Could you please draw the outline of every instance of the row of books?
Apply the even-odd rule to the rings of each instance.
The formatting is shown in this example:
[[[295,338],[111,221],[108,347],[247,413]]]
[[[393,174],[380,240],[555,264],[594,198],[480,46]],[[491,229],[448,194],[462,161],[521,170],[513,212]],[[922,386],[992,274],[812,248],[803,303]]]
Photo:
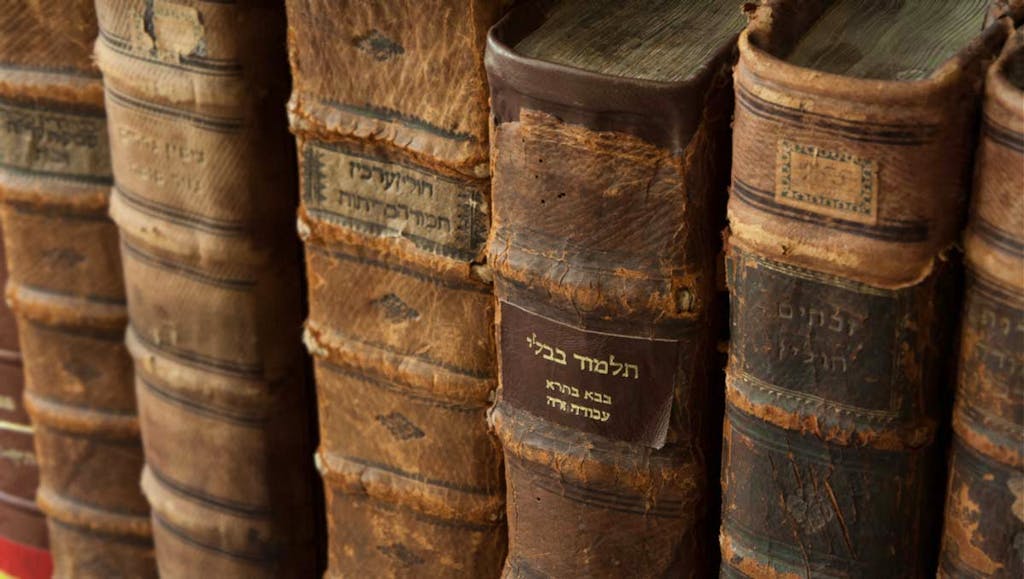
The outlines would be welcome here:
[[[0,0],[0,201],[11,319],[0,319],[0,576],[33,577],[608,577],[1020,577],[1024,571],[1024,35],[1020,0],[693,0],[262,0]]]

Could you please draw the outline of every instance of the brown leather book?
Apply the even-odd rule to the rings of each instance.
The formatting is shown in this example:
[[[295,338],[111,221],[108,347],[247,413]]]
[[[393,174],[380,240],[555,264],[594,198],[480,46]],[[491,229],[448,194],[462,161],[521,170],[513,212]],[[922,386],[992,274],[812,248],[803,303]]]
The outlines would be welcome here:
[[[488,254],[498,300],[500,395],[490,417],[504,447],[508,498],[509,554],[504,571],[505,577],[705,577],[714,572],[713,530],[709,524],[714,448],[718,446],[719,415],[712,410],[714,344],[715,273],[727,179],[730,69],[735,39],[746,21],[738,5],[732,1],[638,2],[567,0],[528,3],[511,11],[489,34],[486,61],[492,96],[493,225]]]
[[[38,463],[33,446],[32,427],[23,403],[23,370],[17,335],[16,321],[12,311],[5,303],[0,303],[0,574],[26,579],[48,579],[52,573],[52,563],[48,548],[48,539],[45,517],[34,500],[39,481]],[[0,242],[0,287],[6,284],[7,276],[5,256]],[[7,150],[4,146],[0,151],[0,156]]]
[[[957,315],[953,246],[965,214],[981,78],[1011,28],[1004,19],[983,30],[986,0],[948,2],[852,0],[765,2],[739,40],[740,56],[734,79],[736,101],[727,265],[731,305],[731,343],[728,367],[723,452],[722,577],[926,577],[935,572],[943,476],[943,444],[938,445]]]
[[[36,500],[47,517],[55,577],[156,576],[147,507],[138,485],[143,460],[129,358],[123,343],[126,320],[125,299],[115,226],[106,215],[111,173],[100,76],[91,60],[91,46],[96,34],[96,17],[91,1],[60,2],[4,0],[0,5],[4,17],[0,32],[0,207],[9,275],[5,298],[16,316],[25,375],[24,405],[33,423],[40,482]]]
[[[1017,29],[1000,58],[988,72],[972,211],[965,236],[967,275],[966,296],[961,331],[960,369],[953,421],[954,436],[939,575],[943,577],[979,577],[1018,578],[1024,575],[1024,29]]]
[[[482,254],[489,224],[487,92],[482,60],[486,30],[500,15],[502,2],[495,0],[384,0],[375,2],[288,0],[289,39],[294,88],[288,112],[298,142],[302,187],[299,230],[305,241],[310,310],[304,339],[315,360],[321,440],[317,458],[327,497],[329,577],[376,575],[407,577],[490,577],[498,574],[505,554],[504,494],[499,446],[487,429],[485,414],[496,383],[493,335],[493,296]]]
[[[95,54],[104,79],[114,180],[110,212],[120,231],[130,325],[126,341],[134,363],[146,465],[141,484],[152,510],[157,561],[161,577],[309,577],[317,572],[311,401],[301,344],[302,296],[298,238],[294,233],[294,213],[297,200],[294,156],[284,108],[288,85],[283,2],[98,0],[99,33]]]

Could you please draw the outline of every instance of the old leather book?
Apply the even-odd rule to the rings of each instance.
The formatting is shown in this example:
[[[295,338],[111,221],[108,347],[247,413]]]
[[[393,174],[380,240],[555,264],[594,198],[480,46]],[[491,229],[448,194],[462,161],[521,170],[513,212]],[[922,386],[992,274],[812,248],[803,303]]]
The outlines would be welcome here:
[[[723,577],[923,577],[934,574],[943,483],[942,444],[935,444],[943,412],[956,307],[952,248],[964,217],[982,75],[1011,28],[1004,19],[983,30],[986,0],[958,2],[849,0],[827,1],[767,1],[739,40],[740,56],[734,79],[736,102],[727,260],[731,307],[731,344],[728,364],[723,456],[722,571]]]
[[[967,281],[965,304],[961,330],[960,370],[953,421],[954,432],[940,569],[941,577],[985,577],[1014,578],[1024,576],[1024,369],[1024,148],[1024,31],[1017,29],[1002,56],[988,72],[972,211],[965,234]]]
[[[498,299],[497,329],[501,372],[499,398],[490,416],[504,449],[508,498],[509,553],[503,574],[508,577],[707,577],[714,571],[713,529],[707,523],[713,462],[720,424],[711,404],[714,346],[715,257],[720,243],[728,160],[729,74],[735,40],[746,19],[733,1],[635,2],[569,0],[531,3],[515,8],[489,34],[486,61],[492,96],[493,223],[488,253]]]
[[[326,494],[328,526],[328,577],[358,576],[370,570],[382,576],[433,577],[496,577],[505,554],[504,494],[499,446],[487,429],[485,413],[496,383],[493,335],[493,297],[487,269],[481,265],[489,221],[487,92],[482,60],[486,30],[499,17],[503,3],[495,0],[412,0],[352,1],[288,0],[289,39],[294,88],[288,111],[299,149],[302,188],[299,229],[305,241],[310,311],[304,339],[315,360],[321,443],[316,455]]]
[[[293,223],[297,199],[294,151],[286,125],[287,71],[283,2],[98,0],[99,34],[95,54],[104,79],[114,180],[110,212],[120,231],[130,325],[126,341],[133,358],[146,463],[141,485],[151,506],[158,567],[162,577],[243,577],[312,576],[317,570],[311,404],[301,343],[302,297],[298,242]]]
[[[39,481],[38,464],[33,446],[32,427],[23,403],[23,379],[22,360],[18,345],[16,321],[12,311],[4,303],[0,303],[0,574],[27,579],[48,579],[52,573],[52,563],[48,550],[48,540],[45,517],[34,500]],[[7,283],[6,259],[0,242],[0,287]]]
[[[0,210],[9,275],[5,298],[16,316],[25,375],[24,407],[33,422],[40,482],[36,500],[47,517],[55,577],[156,576],[147,505],[137,485],[143,462],[129,358],[123,343],[126,315],[116,228],[107,216],[110,163],[100,75],[91,61],[91,46],[96,34],[96,17],[90,1],[3,0],[0,4],[0,159]]]

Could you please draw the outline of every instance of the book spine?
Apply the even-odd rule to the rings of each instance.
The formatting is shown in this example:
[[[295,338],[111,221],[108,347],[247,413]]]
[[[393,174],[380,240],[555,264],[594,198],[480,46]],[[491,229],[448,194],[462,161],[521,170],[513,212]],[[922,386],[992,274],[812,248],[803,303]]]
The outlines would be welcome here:
[[[719,240],[714,209],[724,190],[730,105],[727,61],[733,39],[724,40],[693,83],[658,87],[551,66],[516,55],[510,47],[536,26],[544,13],[528,7],[514,10],[490,32],[486,62],[492,101],[493,224],[487,255],[496,280],[500,394],[490,416],[504,449],[508,498],[509,553],[504,571],[506,577],[614,576],[626,572],[635,577],[705,577],[714,558],[708,542],[708,457],[718,424],[708,416],[714,338],[715,257]]]
[[[100,76],[88,58],[97,27],[91,2],[72,2],[58,16],[31,2],[8,3],[0,52],[0,148],[4,153],[0,171],[0,209],[9,274],[5,297],[16,317],[25,375],[24,404],[33,426],[40,481],[36,501],[47,517],[54,576],[155,576],[147,503],[137,487],[142,460],[130,361],[123,343],[126,316],[116,229],[107,216],[110,164]]]
[[[321,434],[317,457],[326,495],[329,542],[327,577],[357,576],[370,568],[385,576],[496,577],[505,554],[504,494],[499,446],[487,429],[485,414],[495,387],[492,289],[480,264],[489,221],[489,181],[487,177],[487,114],[482,42],[487,28],[497,17],[499,2],[484,0],[392,0],[370,3],[334,3],[288,0],[294,90],[289,108],[299,150],[302,196],[298,227],[305,242],[310,308],[305,341],[315,360]],[[336,73],[342,62],[347,74]]]
[[[146,462],[141,485],[151,506],[158,566],[162,577],[236,577],[309,576],[317,571],[311,403],[301,345],[302,296],[298,241],[294,234],[295,167],[283,109],[287,91],[284,12],[281,3],[148,0],[98,0],[99,32],[95,55],[104,78],[114,179],[110,214],[119,227],[130,324],[126,342],[133,359]]]
[[[49,552],[45,517],[33,500],[39,483],[38,463],[34,450],[32,427],[23,403],[24,380],[21,356],[18,343],[16,321],[12,311],[4,303],[0,303],[0,474],[0,567],[0,573],[28,579],[46,579],[52,574],[52,563]],[[6,258],[0,242],[0,287],[7,283]]]
[[[723,458],[722,575],[728,577],[765,576],[925,576],[934,572],[937,522],[933,508],[942,484],[941,447],[935,443],[942,416],[952,339],[956,268],[946,254],[955,241],[966,199],[979,81],[987,60],[1007,32],[996,25],[926,81],[912,84],[835,77],[789,65],[763,49],[774,41],[768,18],[756,22],[740,39],[740,61],[735,74],[736,108],[727,277],[731,302],[731,344],[728,364]],[[788,33],[784,18],[776,30]]]
[[[1024,91],[1012,85],[1004,75],[1014,61],[1017,67],[1024,57],[1024,36],[1019,32],[989,74],[977,163],[973,208],[965,235],[967,283],[961,334],[960,368],[953,420],[954,432],[940,569],[941,577],[1020,577],[1024,572],[1024,508],[1024,332],[1024,198],[1024,174],[1018,169],[1024,165]]]

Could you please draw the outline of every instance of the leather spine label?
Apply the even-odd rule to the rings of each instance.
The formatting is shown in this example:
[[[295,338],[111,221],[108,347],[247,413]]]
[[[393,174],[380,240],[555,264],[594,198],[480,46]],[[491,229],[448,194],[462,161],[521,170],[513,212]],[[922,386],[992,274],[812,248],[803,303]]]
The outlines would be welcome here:
[[[877,224],[877,163],[844,152],[783,140],[778,141],[775,199],[778,203],[819,214],[872,225]]]
[[[487,198],[480,185],[471,181],[463,181],[436,174],[421,168],[362,155],[337,146],[320,143],[307,143],[304,147],[304,200],[307,211],[319,218],[376,237],[403,237],[423,250],[468,261],[476,257],[487,237]]]
[[[761,395],[769,395],[789,403],[811,408],[825,407],[839,415],[875,422],[889,422],[898,418],[903,388],[898,385],[901,330],[899,322],[904,307],[899,292],[887,291],[761,258],[733,249],[727,267],[733,307],[733,331],[731,375]]]
[[[500,301],[502,398],[505,402],[547,420],[585,432],[660,449],[664,445],[672,403],[679,348],[679,341],[617,335],[581,329],[555,321],[505,301]]]
[[[1024,381],[1024,314],[1020,297],[975,271],[969,277],[964,311],[962,349],[959,382],[959,404],[975,428],[996,430],[1002,440],[1021,440],[1024,436],[1020,420],[1024,404],[1021,392]]]
[[[39,177],[50,177],[103,183],[107,183],[111,172],[106,122],[102,112],[67,109],[57,109],[51,104],[45,108],[0,99],[0,169],[16,173],[24,173]]]
[[[113,165],[116,176],[116,198],[138,214],[182,227],[224,238],[240,237],[248,233],[262,205],[251,201],[255,179],[242,178],[252,155],[256,154],[251,145],[245,118],[239,114],[208,115],[151,104],[120,91],[109,83],[106,89],[106,105],[111,127]],[[126,228],[125,220],[118,220],[120,227]],[[265,165],[256,165],[254,171]]]

